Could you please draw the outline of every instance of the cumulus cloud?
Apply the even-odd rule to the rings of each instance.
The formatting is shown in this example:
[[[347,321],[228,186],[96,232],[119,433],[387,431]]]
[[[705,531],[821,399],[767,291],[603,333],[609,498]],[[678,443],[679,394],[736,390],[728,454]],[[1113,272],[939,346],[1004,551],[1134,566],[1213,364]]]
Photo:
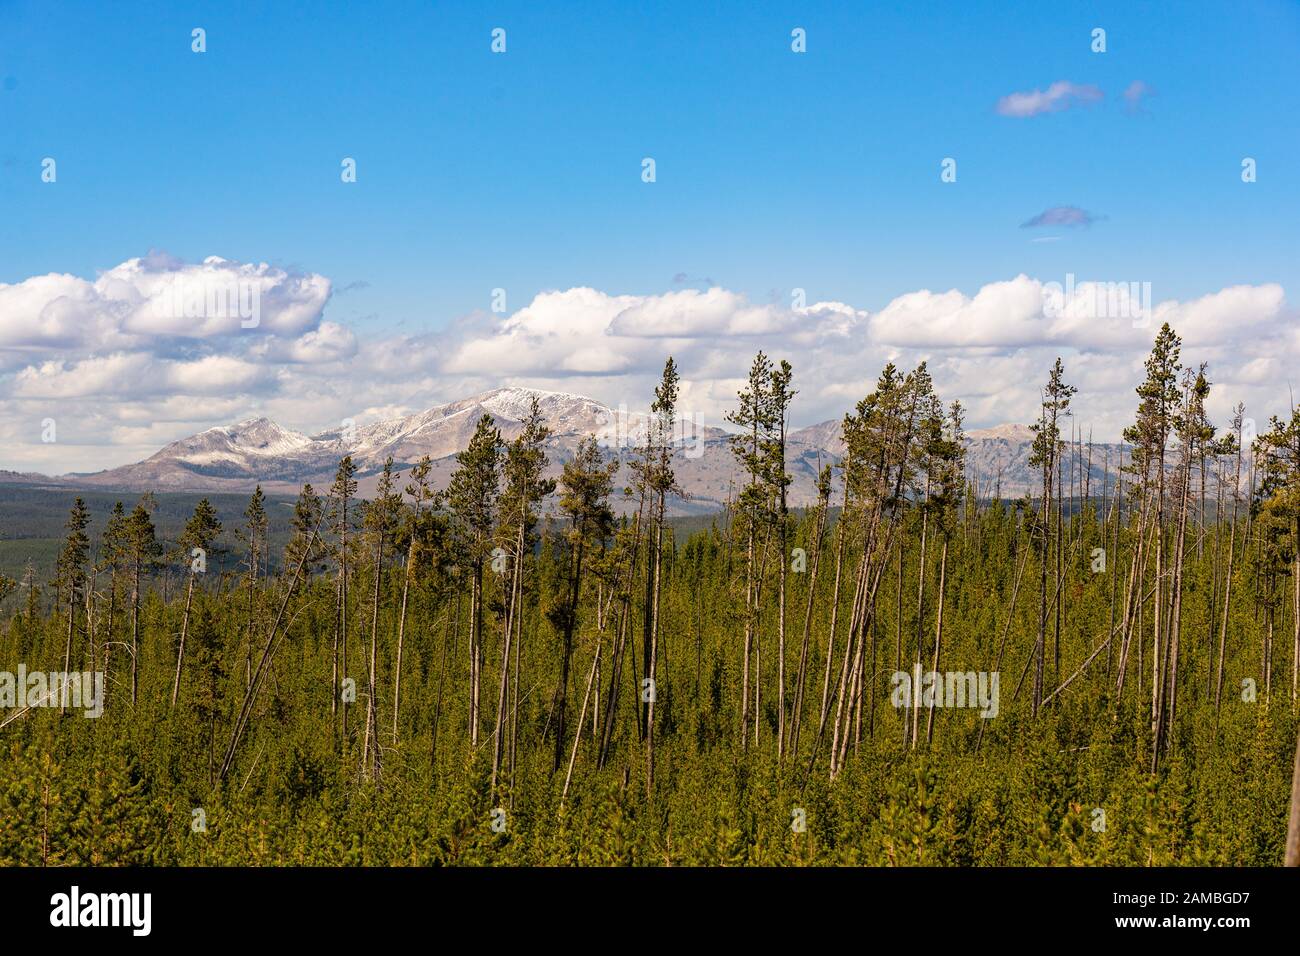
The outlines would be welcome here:
[[[304,364],[322,364],[343,361],[352,358],[357,352],[357,340],[353,331],[345,326],[329,321],[322,321],[318,326],[293,339],[271,337],[257,343],[249,351],[260,360]]]
[[[474,312],[448,323],[433,315],[425,334],[364,334],[324,316],[331,288],[326,278],[213,259],[191,266],[159,255],[125,262],[92,281],[62,275],[38,276],[0,289],[0,441],[6,452],[0,468],[46,471],[95,470],[145,458],[167,442],[209,427],[263,414],[297,430],[319,433],[350,417],[359,423],[409,413],[501,385],[526,385],[580,393],[610,404],[644,409],[667,356],[674,355],[683,375],[681,407],[711,424],[722,424],[758,348],[793,363],[799,395],[793,410],[796,426],[839,417],[872,388],[882,366],[889,360],[906,369],[926,360],[941,394],[967,404],[971,427],[1031,419],[1050,362],[1060,354],[1079,393],[1074,406],[1079,420],[1094,428],[1098,440],[1113,439],[1131,415],[1143,360],[1160,323],[1167,321],[1184,337],[1184,362],[1211,362],[1212,411],[1222,416],[1232,401],[1243,400],[1262,421],[1285,388],[1284,376],[1300,357],[1300,335],[1280,285],[1235,285],[1177,301],[1145,282],[1106,282],[1068,276],[1051,281],[1022,274],[969,290],[920,289],[902,292],[873,311],[835,300],[793,307],[789,298],[757,301],[730,289],[677,287],[652,295],[617,294],[587,287],[543,291],[511,315]],[[264,290],[262,322],[254,329],[213,315],[188,324],[151,313],[152,332],[141,332],[141,311],[171,275],[246,279]],[[40,422],[58,418],[59,443],[42,445]]]
[[[1010,117],[1025,118],[1047,113],[1062,111],[1080,103],[1087,104],[1101,100],[1104,94],[1098,87],[1088,84],[1077,84],[1067,81],[1056,81],[1045,90],[1036,89],[1026,92],[1015,92],[999,99],[996,109],[999,114]]]
[[[36,276],[15,284],[0,284],[0,367],[13,367],[31,350],[58,349],[75,351],[156,350],[177,342],[195,342],[252,333],[248,336],[297,336],[315,328],[330,294],[330,281],[323,276],[294,274],[266,264],[237,263],[213,256],[197,264],[187,264],[160,254],[132,259],[101,273],[93,282],[67,273]]]

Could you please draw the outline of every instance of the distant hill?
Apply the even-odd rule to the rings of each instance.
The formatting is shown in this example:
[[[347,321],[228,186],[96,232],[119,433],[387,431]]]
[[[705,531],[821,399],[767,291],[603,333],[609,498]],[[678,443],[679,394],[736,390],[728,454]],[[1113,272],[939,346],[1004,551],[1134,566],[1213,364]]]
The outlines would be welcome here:
[[[643,437],[646,415],[621,412],[582,395],[517,387],[495,389],[404,417],[306,435],[262,417],[210,429],[171,443],[143,461],[97,473],[51,477],[0,471],[0,482],[63,488],[95,488],[127,491],[247,493],[260,483],[268,493],[295,495],[305,482],[327,491],[340,458],[350,453],[358,467],[360,495],[371,494],[383,462],[390,456],[403,472],[425,455],[432,458],[434,483],[444,488],[455,466],[454,455],[465,448],[480,417],[490,415],[507,440],[517,436],[534,396],[552,434],[547,446],[552,477],[573,454],[581,438],[594,433],[612,455],[627,457]],[[673,515],[704,514],[722,509],[744,481],[723,429],[688,426],[675,444],[674,467],[685,496],[672,500]],[[1037,487],[1040,480],[1028,463],[1033,434],[1026,425],[1007,424],[968,433],[968,474],[979,485],[981,496],[1018,497]],[[829,420],[792,431],[789,436],[790,503],[797,508],[814,503],[816,475],[823,464],[840,460],[844,449],[840,420]],[[1093,445],[1090,483],[1100,489],[1109,456],[1112,471],[1122,455],[1118,445]],[[620,487],[631,482],[626,465],[618,476]]]

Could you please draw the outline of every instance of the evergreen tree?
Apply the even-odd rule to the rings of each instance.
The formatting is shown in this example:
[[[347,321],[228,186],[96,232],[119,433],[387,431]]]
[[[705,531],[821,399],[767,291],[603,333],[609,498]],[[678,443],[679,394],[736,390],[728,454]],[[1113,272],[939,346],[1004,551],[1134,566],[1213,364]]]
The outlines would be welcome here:
[[[1145,542],[1149,536],[1154,542],[1154,595],[1151,608],[1152,632],[1150,661],[1152,698],[1151,702],[1152,768],[1154,772],[1159,755],[1165,697],[1164,665],[1168,622],[1169,589],[1166,583],[1165,522],[1167,449],[1181,395],[1179,385],[1181,340],[1166,322],[1157,334],[1152,351],[1145,363],[1146,377],[1137,390],[1139,405],[1135,424],[1125,429],[1124,440],[1133,446],[1131,468],[1140,481],[1141,518],[1137,536]],[[1136,576],[1137,610],[1140,614],[1145,588],[1145,554],[1140,550],[1135,560],[1139,572]],[[1123,669],[1122,665],[1118,693],[1122,693]],[[1122,648],[1121,657],[1125,662],[1128,656]]]
[[[348,745],[348,698],[343,698],[341,679],[347,679],[348,659],[349,607],[348,600],[350,561],[348,538],[350,527],[349,505],[357,490],[356,468],[350,455],[340,460],[331,491],[333,527],[338,540],[337,551],[338,572],[335,603],[332,675],[332,714],[337,714],[341,703],[342,745],[345,751]]]
[[[746,541],[744,635],[743,642],[740,729],[742,748],[746,742],[750,703],[751,661],[753,665],[755,699],[754,708],[754,736],[758,737],[760,671],[761,657],[758,644],[758,619],[762,572],[758,547],[760,530],[769,526],[771,507],[766,459],[763,452],[772,430],[772,366],[770,360],[761,350],[752,361],[746,386],[738,392],[738,407],[725,417],[739,431],[730,437],[732,452],[747,475],[747,481],[737,500],[735,508]]]
[[[509,760],[513,793],[514,764],[516,756],[519,689],[519,657],[521,653],[526,556],[532,549],[537,506],[556,489],[556,481],[543,476],[548,461],[544,446],[551,433],[545,424],[538,399],[533,395],[520,433],[506,448],[503,472],[505,487],[500,504],[500,524],[502,544],[509,559],[509,586],[505,608],[496,722],[493,743],[493,761],[490,789],[496,791],[505,742],[507,695],[511,687],[510,656],[513,648],[514,658],[513,702],[511,706]]]
[[[189,572],[185,603],[177,652],[177,661],[170,705],[175,708],[179,693],[196,576],[206,570],[207,556],[221,531],[221,525],[216,512],[207,497],[199,501],[192,516],[188,519],[180,539],[182,554],[189,562]]]
[[[647,569],[652,582],[648,612],[650,621],[646,675],[648,681],[645,722],[646,744],[646,784],[648,796],[653,793],[655,752],[655,712],[658,695],[658,668],[660,641],[664,537],[667,495],[672,494],[683,496],[682,489],[678,486],[672,466],[672,457],[680,377],[671,355],[665,363],[660,382],[655,388],[655,398],[651,406],[651,442],[654,452],[647,473],[647,482],[655,501],[653,525],[653,556]]]
[[[134,707],[138,697],[138,681],[140,658],[140,619],[142,588],[145,578],[156,564],[161,552],[151,514],[156,502],[151,494],[146,493],[124,521],[123,537],[128,565],[131,575],[131,681],[132,703]]]
[[[1060,419],[1069,415],[1070,401],[1077,392],[1076,387],[1064,383],[1064,365],[1058,356],[1049,374],[1048,382],[1043,391],[1039,419],[1031,426],[1034,436],[1029,464],[1039,469],[1042,477],[1040,507],[1036,525],[1040,563],[1040,606],[1037,640],[1034,653],[1033,715],[1042,706],[1044,691],[1044,668],[1048,614],[1048,574],[1049,556],[1053,551],[1053,518],[1052,511],[1055,481],[1059,470],[1060,458],[1064,444],[1061,438]],[[1056,535],[1058,567],[1056,572],[1058,601],[1060,585],[1059,535]],[[1058,625],[1055,658],[1059,677],[1059,629]]]
[[[268,518],[265,508],[265,495],[258,484],[244,513],[247,525],[238,535],[247,545],[245,582],[247,599],[246,608],[245,649],[245,691],[251,687],[252,675],[252,658],[256,621],[256,609],[257,586],[262,568],[266,560],[266,547],[265,542],[268,525]]]
[[[483,576],[484,564],[489,557],[498,501],[502,440],[491,416],[485,414],[479,420],[467,448],[456,455],[457,467],[451,478],[448,494],[449,505],[456,518],[466,564],[471,574],[471,597],[469,701],[469,725],[470,747],[477,747],[480,727],[480,694],[483,657],[483,621],[484,615]]]
[[[86,584],[86,565],[89,554],[89,538],[86,531],[90,523],[90,514],[82,497],[76,497],[66,525],[66,538],[57,563],[57,577],[61,582],[65,594],[68,618],[63,663],[64,674],[70,673],[73,640],[76,627],[76,611],[78,600]],[[66,710],[66,695],[60,693],[60,711]]]
[[[365,509],[364,526],[369,539],[373,565],[372,607],[367,672],[367,713],[362,755],[362,772],[368,778],[377,778],[380,770],[380,758],[378,742],[378,654],[380,613],[384,588],[384,571],[391,552],[390,544],[397,533],[401,516],[401,497],[397,489],[392,456],[388,456],[379,477],[374,498]]]
[[[607,461],[594,436],[589,436],[581,441],[573,458],[564,463],[560,484],[560,510],[568,518],[570,525],[567,535],[569,562],[567,598],[550,608],[549,619],[561,637],[560,672],[554,697],[555,739],[553,770],[558,771],[562,764],[564,747],[567,737],[567,706],[569,674],[577,625],[585,555],[612,532],[614,518],[609,503],[617,461]]]

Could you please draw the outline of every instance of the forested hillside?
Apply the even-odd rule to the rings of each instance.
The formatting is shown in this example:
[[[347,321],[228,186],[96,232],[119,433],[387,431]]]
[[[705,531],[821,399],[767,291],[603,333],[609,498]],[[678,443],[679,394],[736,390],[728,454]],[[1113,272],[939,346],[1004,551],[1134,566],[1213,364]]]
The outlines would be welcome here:
[[[357,499],[355,465],[345,457],[331,488],[302,489],[288,542],[268,542],[267,500],[258,492],[240,517],[200,501],[173,547],[163,549],[149,496],[102,515],[77,502],[49,584],[52,614],[18,580],[0,580],[0,669],[106,672],[102,717],[28,697],[0,703],[0,864],[1278,865],[1284,858],[1300,682],[1300,413],[1273,423],[1251,444],[1241,407],[1227,423],[1209,420],[1210,369],[1185,362],[1168,326],[1157,335],[1125,439],[1132,463],[1097,482],[1066,435],[1075,388],[1060,360],[1045,375],[1032,459],[1042,486],[1019,502],[981,501],[965,483],[962,405],[935,394],[925,364],[909,372],[891,366],[843,421],[844,462],[821,473],[818,506],[796,512],[787,503],[786,429],[798,372],[759,353],[731,416],[733,452],[749,480],[711,527],[685,535],[668,521],[679,378],[670,358],[653,398],[653,428],[630,456],[632,486],[615,486],[616,462],[593,439],[582,443],[551,488],[538,409],[508,443],[484,416],[445,493],[432,489],[427,461],[400,475],[389,465],[372,500]]]

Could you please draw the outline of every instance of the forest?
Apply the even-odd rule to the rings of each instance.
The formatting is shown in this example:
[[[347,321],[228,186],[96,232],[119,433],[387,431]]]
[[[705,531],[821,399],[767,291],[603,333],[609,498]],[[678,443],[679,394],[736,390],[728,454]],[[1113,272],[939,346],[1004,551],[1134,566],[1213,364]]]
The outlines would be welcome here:
[[[203,499],[173,541],[157,533],[150,494],[97,515],[78,498],[54,567],[0,581],[0,670],[55,675],[38,685],[0,679],[0,864],[10,865],[1007,866],[1280,865],[1285,859],[1300,685],[1300,410],[1253,431],[1242,405],[1224,422],[1210,419],[1211,369],[1184,361],[1177,333],[1166,325],[1156,335],[1123,440],[1128,454],[1093,482],[1083,446],[1064,437],[1077,391],[1061,358],[1045,370],[1031,458],[1042,486],[1019,500],[997,500],[966,476],[962,403],[937,395],[927,368],[883,368],[872,391],[843,417],[844,457],[822,467],[815,506],[791,507],[785,439],[799,384],[789,363],[758,353],[728,417],[738,480],[732,501],[705,529],[682,534],[669,518],[680,380],[669,357],[636,448],[610,450],[589,437],[551,479],[538,409],[509,442],[484,415],[445,490],[431,483],[429,461],[386,465],[372,501],[357,498],[357,467],[344,457],[331,488],[304,487],[292,509],[292,534],[274,552],[260,488],[234,524]],[[99,716],[67,692],[75,676],[103,673]],[[629,487],[616,486],[619,454],[632,468]]]

